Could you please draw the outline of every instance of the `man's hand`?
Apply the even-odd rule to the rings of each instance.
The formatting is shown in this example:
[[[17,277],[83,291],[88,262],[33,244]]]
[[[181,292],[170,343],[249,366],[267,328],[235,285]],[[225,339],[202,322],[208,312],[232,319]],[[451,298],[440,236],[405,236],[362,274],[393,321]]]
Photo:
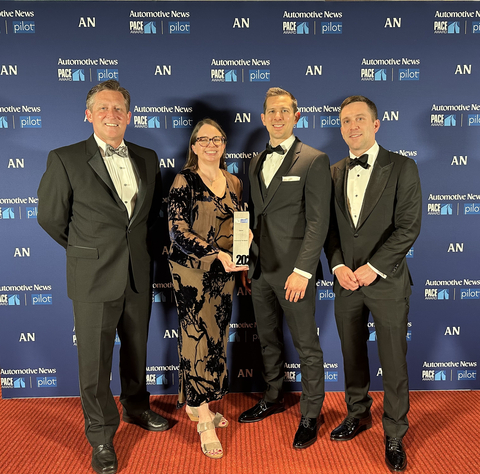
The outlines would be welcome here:
[[[287,279],[284,289],[286,290],[285,299],[291,302],[296,302],[303,299],[309,280],[305,277],[295,272],[292,272]]]
[[[244,270],[241,274],[241,280],[242,284],[249,295],[251,295],[251,281],[248,277],[248,270]]]
[[[375,271],[373,271],[369,265],[365,264],[357,269],[354,274],[360,286],[368,286],[375,281],[378,275]]]
[[[353,291],[359,288],[359,284],[356,276],[349,267],[345,266],[339,266],[335,271],[335,276],[340,284],[344,289]]]

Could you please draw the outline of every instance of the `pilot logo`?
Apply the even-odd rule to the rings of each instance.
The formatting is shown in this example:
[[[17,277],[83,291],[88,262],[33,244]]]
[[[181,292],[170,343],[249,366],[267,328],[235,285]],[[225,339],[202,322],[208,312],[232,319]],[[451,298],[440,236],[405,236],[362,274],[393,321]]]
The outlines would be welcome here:
[[[318,290],[318,300],[321,301],[327,300],[330,301],[335,299],[335,295],[333,291],[330,289],[320,289],[322,290]]]
[[[337,116],[321,116],[320,119],[320,124],[321,128],[339,128],[341,124],[340,123],[340,118]]]
[[[399,80],[402,81],[416,81],[420,80],[420,69],[413,69],[410,68],[406,69],[399,69]]]
[[[372,342],[376,341],[377,337],[376,336],[376,330],[369,330],[369,338],[368,340]]]
[[[229,173],[236,174],[239,172],[238,162],[234,161],[227,164],[227,170]]]
[[[36,377],[37,387],[40,388],[48,388],[57,387],[57,378],[55,377]]]
[[[321,33],[324,34],[342,34],[342,22],[322,22],[321,25]]]
[[[467,215],[479,215],[480,213],[480,203],[464,203],[464,214]]]
[[[42,128],[42,121],[41,116],[21,116],[19,117],[20,121],[20,124],[21,128]]]
[[[117,80],[119,80],[119,76],[118,69],[97,69],[97,79],[100,83],[101,82],[112,79]]]
[[[468,117],[468,126],[480,126],[480,115],[478,114],[469,114]]]
[[[14,209],[13,207],[9,207],[7,208],[0,208],[0,219],[6,220],[7,219],[13,219],[15,218]]]
[[[241,342],[241,338],[238,332],[237,331],[229,333],[228,342],[234,343],[239,342]]]
[[[270,70],[262,70],[258,69],[256,70],[249,70],[249,81],[252,82],[270,82]]]
[[[324,372],[325,382],[338,382],[338,371],[326,371]]]
[[[8,128],[8,124],[7,117],[5,116],[0,116],[0,129],[4,129]]]
[[[477,372],[476,370],[457,370],[457,380],[465,380],[469,381],[476,380],[476,376]]]
[[[181,116],[172,116],[172,128],[176,129],[181,128],[192,128],[193,126],[193,119]]]
[[[480,32],[480,21],[473,21],[472,24],[472,33],[477,34],[479,34]]]
[[[35,32],[35,22],[33,21],[14,21],[12,22],[13,30],[14,34],[34,34]]]
[[[308,128],[308,116],[301,116],[296,125],[296,128]]]
[[[377,69],[376,68],[374,77],[375,81],[387,81],[387,78],[386,69]]]
[[[50,294],[32,294],[32,305],[52,305],[52,295]]]
[[[13,382],[13,388],[20,388],[24,389],[26,387],[25,382],[25,378],[21,377],[23,378],[15,378]]]
[[[169,22],[168,25],[169,30],[169,34],[190,34],[190,22],[184,22],[179,21],[175,22]]]
[[[460,292],[460,296],[462,300],[465,299],[480,299],[480,289],[467,288],[465,289],[461,289]]]

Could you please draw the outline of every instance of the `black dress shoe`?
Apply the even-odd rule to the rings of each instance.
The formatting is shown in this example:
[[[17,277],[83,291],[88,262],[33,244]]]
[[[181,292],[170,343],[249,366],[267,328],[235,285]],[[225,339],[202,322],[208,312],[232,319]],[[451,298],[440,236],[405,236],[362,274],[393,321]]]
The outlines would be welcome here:
[[[407,457],[403,447],[401,438],[394,438],[386,436],[385,445],[386,445],[385,454],[385,459],[387,467],[393,472],[404,471],[406,467],[407,463]]]
[[[139,415],[131,415],[126,412],[126,410],[123,410],[123,421],[128,423],[135,424],[146,430],[151,431],[164,431],[168,429],[169,425],[168,421],[160,415],[149,409],[145,411]]]
[[[372,419],[370,414],[367,417],[359,419],[351,416],[347,416],[338,427],[334,429],[331,433],[330,439],[334,441],[346,441],[351,440],[359,433],[372,427]]]
[[[280,413],[285,410],[284,402],[272,402],[274,403],[267,402],[262,398],[255,406],[246,411],[241,414],[238,420],[241,423],[246,423],[257,422],[262,420],[273,414]]]
[[[94,471],[99,474],[114,474],[117,472],[118,464],[117,458],[114,449],[113,444],[107,442],[107,444],[96,446],[98,447],[93,448],[91,465]]]
[[[297,449],[301,449],[306,448],[314,444],[317,439],[317,431],[318,427],[323,423],[323,417],[320,417],[320,420],[317,426],[317,418],[309,418],[302,415],[298,430],[295,435],[293,443],[293,447]]]

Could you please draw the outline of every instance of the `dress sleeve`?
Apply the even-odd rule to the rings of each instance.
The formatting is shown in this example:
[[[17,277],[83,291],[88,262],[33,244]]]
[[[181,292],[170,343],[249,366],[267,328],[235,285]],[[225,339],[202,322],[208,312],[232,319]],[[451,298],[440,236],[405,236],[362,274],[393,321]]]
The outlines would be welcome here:
[[[194,232],[193,227],[194,222],[198,217],[198,207],[195,203],[195,194],[194,190],[183,174],[178,174],[175,179],[170,189],[168,207],[168,214],[169,234],[173,245],[175,246],[188,257],[192,257],[205,263],[212,263],[216,258],[219,250],[207,242],[205,238]]]

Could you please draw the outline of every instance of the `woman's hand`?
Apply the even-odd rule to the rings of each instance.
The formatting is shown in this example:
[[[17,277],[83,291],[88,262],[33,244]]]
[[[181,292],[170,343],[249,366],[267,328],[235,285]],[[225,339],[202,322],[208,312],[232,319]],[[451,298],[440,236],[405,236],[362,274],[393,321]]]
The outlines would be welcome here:
[[[217,255],[217,259],[219,259],[227,273],[239,271],[248,270],[248,266],[236,266],[233,262],[230,255],[228,253],[221,251],[219,251]]]

